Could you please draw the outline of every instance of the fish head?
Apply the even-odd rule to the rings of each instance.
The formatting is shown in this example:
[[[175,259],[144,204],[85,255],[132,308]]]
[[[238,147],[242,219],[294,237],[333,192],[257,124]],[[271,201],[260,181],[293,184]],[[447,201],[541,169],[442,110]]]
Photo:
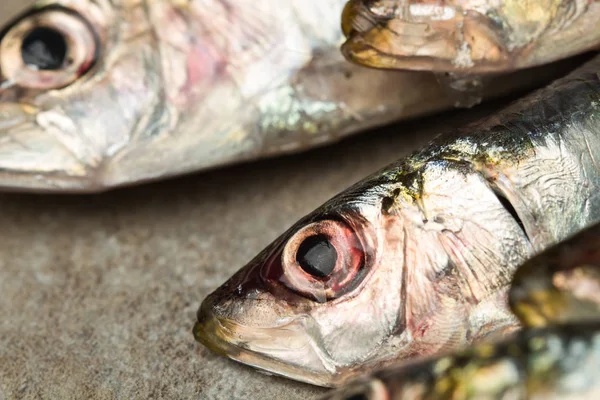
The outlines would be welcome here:
[[[151,180],[166,174],[190,170],[190,162],[201,165],[215,163],[227,157],[223,148],[237,154],[230,137],[238,133],[248,111],[239,108],[243,95],[230,75],[223,72],[233,63],[241,62],[239,53],[226,59],[225,47],[232,46],[239,36],[227,34],[217,47],[215,31],[200,28],[212,16],[216,21],[213,28],[223,28],[224,5],[219,2],[203,2],[206,9],[202,14],[191,8],[197,3],[159,1],[150,3],[131,1],[58,0],[37,2],[35,6],[12,20],[6,27],[0,41],[0,187],[9,190],[95,192],[130,182]],[[248,69],[257,65],[250,59]]]
[[[122,185],[153,180],[268,154],[290,151],[330,140],[329,132],[355,129],[352,121],[360,124],[361,112],[341,109],[340,103],[348,97],[360,98],[344,88],[351,85],[337,66],[343,58],[336,49],[342,38],[337,19],[342,5],[340,0],[321,2],[318,7],[296,7],[296,2],[286,2],[280,7],[273,7],[271,2],[240,1],[233,5],[221,0],[181,2],[173,1],[44,0],[14,19],[6,26],[0,39],[0,188],[8,190],[95,192]]]
[[[7,25],[0,40],[0,171],[0,186],[6,188],[52,190],[67,188],[90,190],[102,185],[101,174],[107,160],[115,156],[131,139],[138,129],[146,127],[144,117],[154,109],[159,99],[160,64],[149,35],[142,35],[145,23],[142,15],[126,14],[107,1],[65,0],[60,2],[44,1],[18,16]],[[139,33],[140,40],[133,38]]]
[[[363,203],[360,208],[334,207],[324,212],[318,211],[302,219],[265,249],[223,285],[205,299],[198,312],[198,322],[193,329],[196,339],[213,350],[253,366],[302,380],[324,384],[338,374],[336,363],[341,360],[362,358],[373,349],[373,339],[390,329],[388,324],[394,311],[379,294],[377,285],[367,284],[369,274],[374,281],[385,272],[372,267],[377,263],[379,239],[371,216],[372,206]],[[352,316],[354,330],[347,330],[349,312]]]
[[[228,281],[205,299],[199,310],[194,332],[196,339],[217,352],[244,363],[298,380],[324,386],[339,385],[358,372],[379,368],[395,360],[424,356],[466,344],[490,333],[514,326],[515,322],[506,305],[506,292],[514,263],[528,256],[531,249],[526,237],[482,177],[450,162],[425,164],[417,174],[407,174],[398,181],[397,176],[404,173],[379,174],[338,195],[301,220],[276,240]]]
[[[515,0],[482,2],[477,0],[458,0],[448,1],[430,0],[420,1],[380,0],[349,0],[342,14],[342,26],[347,40],[342,46],[342,50],[347,59],[358,64],[377,68],[433,71],[437,72],[498,73],[540,65],[596,48],[600,39],[596,32],[581,36],[583,26],[592,26],[599,14],[600,7],[592,3],[554,0],[519,1]]]

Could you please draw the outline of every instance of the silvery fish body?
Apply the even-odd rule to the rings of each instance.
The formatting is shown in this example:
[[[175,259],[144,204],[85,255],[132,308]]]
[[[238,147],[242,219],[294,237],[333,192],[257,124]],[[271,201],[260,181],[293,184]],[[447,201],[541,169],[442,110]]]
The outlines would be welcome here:
[[[509,294],[511,308],[525,327],[523,331],[505,340],[480,344],[469,349],[424,360],[406,363],[362,377],[339,390],[328,393],[321,399],[338,400],[362,399],[366,400],[485,399],[600,399],[600,298],[600,224],[596,224],[535,256],[517,269]]]
[[[600,16],[600,2],[596,0],[425,0],[349,0],[343,12],[343,28],[348,39],[342,46],[344,55],[354,63],[377,68],[452,72],[486,73],[519,69],[543,64],[600,47],[600,31],[595,27]]]
[[[0,188],[6,190],[70,192],[94,192],[273,155],[288,153],[323,145],[371,127],[450,108],[454,104],[430,73],[386,72],[350,65],[338,49],[343,41],[340,23],[344,0],[283,0],[274,5],[272,1],[229,0],[117,0],[44,0],[5,27],[0,42]],[[486,93],[492,96],[533,87],[561,72],[546,70],[505,77]]]
[[[518,329],[521,325],[507,307],[506,294],[516,267],[531,256],[600,220],[600,170],[597,159],[600,152],[600,57],[596,57],[576,71],[483,120],[437,137],[429,146],[377,172],[339,194],[297,222],[202,303],[194,333],[197,340],[231,358],[277,374],[318,385],[331,386],[342,384],[353,376],[405,360],[451,350]]]

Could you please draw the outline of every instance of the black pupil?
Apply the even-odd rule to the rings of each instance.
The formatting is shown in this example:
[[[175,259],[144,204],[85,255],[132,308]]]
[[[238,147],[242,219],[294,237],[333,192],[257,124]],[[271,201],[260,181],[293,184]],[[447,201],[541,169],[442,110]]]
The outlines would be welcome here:
[[[320,235],[307,237],[299,247],[296,257],[297,261],[303,270],[311,275],[322,278],[326,277],[334,270],[337,259],[337,253],[335,249],[328,239],[322,235]]]
[[[22,42],[21,53],[23,61],[26,65],[35,67],[42,70],[54,70],[59,69],[63,66],[67,52],[67,44],[63,35],[55,30],[48,28],[36,28],[29,33]]]

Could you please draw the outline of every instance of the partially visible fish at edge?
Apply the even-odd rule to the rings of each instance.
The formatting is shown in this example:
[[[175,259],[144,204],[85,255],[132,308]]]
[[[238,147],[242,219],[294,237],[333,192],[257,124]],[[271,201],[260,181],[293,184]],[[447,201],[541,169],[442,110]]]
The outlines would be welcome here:
[[[404,363],[360,378],[341,389],[332,391],[319,399],[324,400],[415,400],[438,399],[564,399],[579,400],[600,398],[600,224],[596,224],[549,248],[517,269],[509,294],[511,308],[525,327],[518,335],[499,341],[490,341],[456,353],[442,354],[430,359]]]
[[[449,351],[496,336],[501,337],[521,328],[508,306],[506,296],[515,268],[533,255],[600,220],[600,55],[576,71],[515,102],[496,114],[439,136],[425,148],[382,169],[332,198],[297,222],[202,302],[194,329],[195,338],[208,347],[231,358],[269,372],[321,386],[338,386],[352,377],[408,359]]]
[[[349,64],[339,52],[343,39],[340,21],[344,0],[283,0],[275,3],[265,0],[189,0],[110,1],[106,0],[44,0],[5,27],[0,43],[0,189],[21,191],[96,192],[279,154],[295,152],[330,143],[348,135],[395,121],[452,108],[456,100],[446,95],[431,73],[378,71]],[[567,72],[573,65],[566,61],[558,66],[492,78],[484,99],[531,89]]]
[[[597,28],[597,23],[600,18],[600,0],[430,0],[350,0],[345,7],[342,16],[343,29],[347,39],[342,46],[343,55],[351,62],[376,68],[449,72],[465,72],[476,74],[515,70],[544,64],[587,51],[600,49],[600,32]]]
[[[474,399],[481,400],[503,399],[520,400],[544,400],[548,399],[593,400],[600,398],[600,320],[593,322],[572,323],[543,328],[533,328],[521,331],[513,337],[497,343],[480,344],[463,351],[431,359],[414,361],[398,367],[379,371],[368,378],[364,378],[318,398],[322,400],[441,400],[445,399],[460,400]]]

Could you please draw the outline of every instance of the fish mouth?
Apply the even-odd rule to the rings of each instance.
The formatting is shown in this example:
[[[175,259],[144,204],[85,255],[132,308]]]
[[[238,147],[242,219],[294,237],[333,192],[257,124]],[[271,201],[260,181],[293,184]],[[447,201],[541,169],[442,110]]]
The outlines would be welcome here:
[[[504,50],[501,38],[490,23],[489,18],[476,12],[463,13],[460,9],[453,5],[412,4],[403,6],[391,1],[386,5],[370,5],[366,0],[350,0],[342,14],[342,27],[346,40],[341,46],[341,52],[348,61],[366,67],[381,69],[445,72],[456,72],[499,73],[514,70],[515,66],[511,65]]]
[[[342,376],[335,369],[316,348],[315,344],[303,330],[302,320],[294,320],[281,326],[270,328],[245,326],[230,319],[214,315],[202,307],[198,315],[198,319],[193,328],[194,339],[199,342],[213,352],[257,369],[266,374],[279,376],[322,387],[334,387],[340,384]]]
[[[85,156],[80,150],[82,146],[66,134],[61,138],[60,123],[69,123],[65,120],[48,121],[48,130],[41,126],[40,122],[47,116],[36,107],[25,103],[9,102],[0,102],[0,190],[5,191],[51,192],[68,190],[79,191],[91,190],[89,177],[92,172],[85,161]]]
[[[506,63],[504,59],[494,60],[484,60],[474,59],[469,51],[462,49],[464,45],[457,43],[447,43],[448,40],[430,40],[424,37],[416,37],[400,33],[387,27],[387,25],[377,24],[371,30],[364,32],[352,32],[347,39],[341,46],[341,52],[347,61],[358,65],[377,69],[440,72],[456,72],[499,73],[512,71],[514,67]]]

